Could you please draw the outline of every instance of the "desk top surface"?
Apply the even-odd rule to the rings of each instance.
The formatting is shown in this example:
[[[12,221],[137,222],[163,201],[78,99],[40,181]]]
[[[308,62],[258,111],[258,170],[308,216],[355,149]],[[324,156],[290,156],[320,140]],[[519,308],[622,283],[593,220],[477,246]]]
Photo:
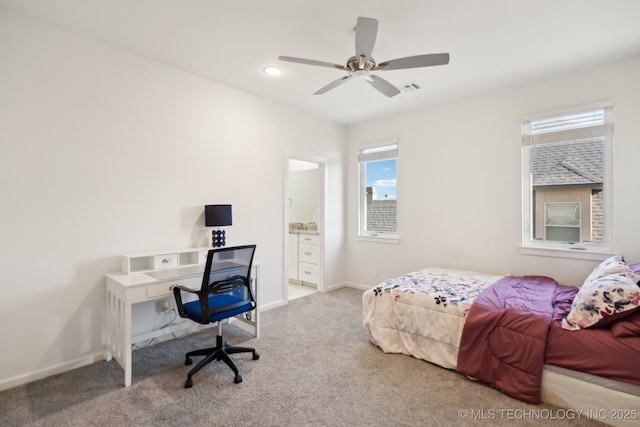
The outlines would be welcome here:
[[[192,277],[202,277],[205,265],[203,264],[199,264],[197,265],[189,266],[163,270],[159,270],[141,273],[127,274],[122,272],[108,273],[107,278],[124,287],[141,286],[172,280],[184,279]]]
[[[187,279],[195,277],[201,278],[204,273],[205,264],[198,264],[189,266],[160,270],[129,274],[121,272],[107,273],[106,277],[112,281],[123,287],[129,287],[142,286],[174,280]],[[259,264],[254,263],[252,267],[257,268]]]

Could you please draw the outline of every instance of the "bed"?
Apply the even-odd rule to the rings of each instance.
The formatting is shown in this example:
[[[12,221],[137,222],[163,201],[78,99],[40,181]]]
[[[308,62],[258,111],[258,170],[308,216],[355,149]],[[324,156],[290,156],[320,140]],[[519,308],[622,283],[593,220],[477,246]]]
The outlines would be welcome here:
[[[617,255],[601,263],[587,278],[582,287],[564,286],[547,277],[539,276],[513,277],[462,270],[429,268],[402,275],[382,283],[363,293],[363,324],[370,341],[387,353],[402,353],[457,371],[469,377],[486,382],[514,397],[530,403],[544,402],[560,407],[587,411],[590,416],[611,425],[638,425],[640,418],[640,370],[636,367],[640,356],[640,299],[640,263],[628,265]]]

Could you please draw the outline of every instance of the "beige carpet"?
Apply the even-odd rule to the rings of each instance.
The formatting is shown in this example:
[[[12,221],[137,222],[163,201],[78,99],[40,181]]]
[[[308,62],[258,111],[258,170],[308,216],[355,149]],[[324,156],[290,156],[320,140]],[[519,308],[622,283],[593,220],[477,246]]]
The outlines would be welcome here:
[[[533,406],[510,398],[486,385],[471,381],[456,373],[404,355],[385,354],[367,340],[362,327],[361,300],[362,290],[343,289],[328,293],[317,293],[291,301],[288,305],[263,313],[261,337],[257,340],[236,325],[224,325],[228,343],[255,346],[261,357],[256,362],[247,354],[233,356],[244,380],[241,384],[234,384],[231,370],[221,362],[215,362],[195,375],[193,389],[183,389],[188,367],[184,366],[184,352],[211,345],[213,329],[134,351],[133,386],[122,388],[123,371],[115,361],[97,363],[0,393],[0,426],[167,426],[190,425],[225,426],[427,426],[440,425],[595,426],[601,424],[583,419],[570,420],[562,419],[531,420],[530,415],[547,414],[557,417],[556,409],[547,405]]]

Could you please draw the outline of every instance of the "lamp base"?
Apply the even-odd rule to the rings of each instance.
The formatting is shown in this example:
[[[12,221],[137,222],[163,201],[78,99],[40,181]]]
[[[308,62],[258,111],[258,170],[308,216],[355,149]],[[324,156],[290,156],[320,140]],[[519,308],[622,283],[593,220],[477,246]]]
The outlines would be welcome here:
[[[226,241],[225,230],[213,230],[212,233],[212,246],[215,247],[223,247],[226,245]]]

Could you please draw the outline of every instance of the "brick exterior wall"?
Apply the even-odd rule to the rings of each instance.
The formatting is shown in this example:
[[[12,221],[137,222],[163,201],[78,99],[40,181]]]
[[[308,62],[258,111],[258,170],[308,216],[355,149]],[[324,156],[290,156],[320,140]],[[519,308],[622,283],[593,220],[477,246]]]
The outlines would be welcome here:
[[[604,209],[603,192],[594,190],[592,193],[592,225],[591,223],[592,241],[595,243],[603,243],[604,239]]]

